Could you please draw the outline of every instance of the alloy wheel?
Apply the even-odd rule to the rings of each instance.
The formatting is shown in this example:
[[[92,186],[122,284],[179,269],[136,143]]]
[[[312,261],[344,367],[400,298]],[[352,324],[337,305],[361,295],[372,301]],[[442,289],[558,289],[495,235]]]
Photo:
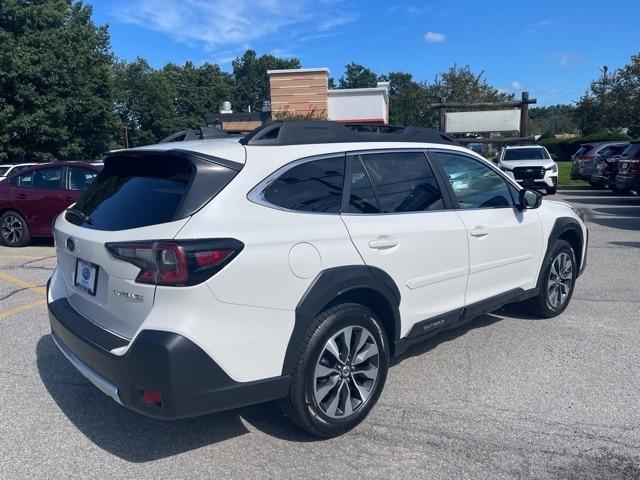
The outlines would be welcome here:
[[[313,378],[315,399],[322,412],[329,417],[339,419],[348,417],[359,411],[367,402],[374,391],[379,376],[380,358],[380,350],[376,340],[369,330],[360,326],[350,326],[340,330],[327,341],[322,350],[316,365]]]
[[[22,238],[24,234],[22,222],[14,215],[6,215],[3,219],[2,223],[0,227],[0,232],[4,241],[9,244],[14,244],[19,243]]]
[[[571,291],[573,280],[573,264],[570,257],[566,252],[561,252],[552,262],[547,285],[547,297],[550,305],[555,309],[562,307],[567,300]]]

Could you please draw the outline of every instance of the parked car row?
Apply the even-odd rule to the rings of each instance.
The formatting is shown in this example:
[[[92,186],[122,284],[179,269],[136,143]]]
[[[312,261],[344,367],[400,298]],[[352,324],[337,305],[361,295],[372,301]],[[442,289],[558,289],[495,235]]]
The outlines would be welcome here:
[[[593,186],[599,188],[608,188],[619,192],[640,191],[640,140],[628,142],[604,142],[583,144],[572,158],[571,179],[587,180]]]
[[[54,218],[77,200],[93,181],[102,168],[102,164],[82,162],[57,162],[44,164],[27,166],[16,172],[14,165],[10,176],[0,182],[0,239],[4,245],[17,247],[28,245],[33,237],[50,237],[52,233],[51,228]]]

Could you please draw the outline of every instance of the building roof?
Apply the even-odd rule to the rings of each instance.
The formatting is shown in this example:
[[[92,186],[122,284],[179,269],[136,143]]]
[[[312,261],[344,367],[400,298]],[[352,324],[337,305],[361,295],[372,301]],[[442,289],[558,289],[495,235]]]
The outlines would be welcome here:
[[[329,73],[329,69],[324,67],[322,68],[309,68],[289,69],[267,70],[267,75],[280,74],[304,73],[311,73],[322,72]]]

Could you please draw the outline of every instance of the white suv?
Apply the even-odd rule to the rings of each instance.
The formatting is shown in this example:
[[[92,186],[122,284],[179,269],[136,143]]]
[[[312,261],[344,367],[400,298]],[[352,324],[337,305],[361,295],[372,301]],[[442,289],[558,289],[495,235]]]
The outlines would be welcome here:
[[[540,188],[546,190],[547,194],[555,194],[558,182],[558,166],[549,153],[546,148],[542,146],[531,145],[529,146],[508,146],[503,148],[497,156],[498,166],[509,176],[525,187]]]
[[[539,193],[525,190],[481,157],[436,131],[411,127],[369,132],[330,122],[291,122],[267,124],[241,140],[209,140],[164,144],[107,154],[104,169],[81,199],[54,221],[58,264],[47,287],[52,338],[71,363],[96,386],[120,404],[147,415],[167,419],[191,416],[280,398],[285,414],[307,431],[320,436],[339,435],[362,421],[379,397],[385,382],[390,358],[401,354],[408,346],[508,303],[527,300],[538,315],[553,318],[566,308],[586,259],[587,230],[578,211],[563,203],[541,200]]]

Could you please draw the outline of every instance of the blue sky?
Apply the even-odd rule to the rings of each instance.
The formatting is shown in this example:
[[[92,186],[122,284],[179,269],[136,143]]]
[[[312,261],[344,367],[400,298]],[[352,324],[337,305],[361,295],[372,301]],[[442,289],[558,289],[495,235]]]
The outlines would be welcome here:
[[[340,77],[347,62],[356,61],[380,73],[403,71],[412,73],[417,80],[430,80],[453,64],[469,64],[476,73],[484,71],[488,81],[499,88],[517,93],[525,89],[542,104],[569,103],[578,99],[593,78],[598,77],[602,64],[614,69],[627,63],[631,55],[640,52],[639,24],[640,0],[572,0],[502,1],[480,0],[437,1],[321,0],[96,0],[87,2],[93,5],[95,22],[109,25],[113,50],[118,57],[130,60],[141,55],[157,68],[168,62],[219,63],[225,71],[231,69],[230,61],[249,47],[262,53],[299,57],[304,67],[329,67],[333,77]]]

